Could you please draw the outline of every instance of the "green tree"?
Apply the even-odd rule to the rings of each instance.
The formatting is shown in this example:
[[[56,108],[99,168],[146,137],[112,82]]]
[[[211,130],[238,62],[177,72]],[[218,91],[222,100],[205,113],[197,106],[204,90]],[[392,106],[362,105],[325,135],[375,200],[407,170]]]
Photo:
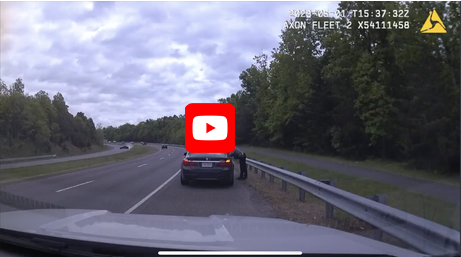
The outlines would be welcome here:
[[[40,91],[33,95],[25,94],[25,86],[22,79],[18,78],[14,83],[9,86],[0,78],[0,123],[1,121],[0,131],[1,157],[15,157],[19,155],[42,154],[50,153],[54,147],[61,147],[68,150],[72,145],[84,151],[94,145],[98,145],[102,146],[102,138],[97,136],[97,131],[92,119],[86,117],[83,113],[79,112],[75,117],[69,112],[63,96],[59,93],[54,96],[52,101],[46,92]]]

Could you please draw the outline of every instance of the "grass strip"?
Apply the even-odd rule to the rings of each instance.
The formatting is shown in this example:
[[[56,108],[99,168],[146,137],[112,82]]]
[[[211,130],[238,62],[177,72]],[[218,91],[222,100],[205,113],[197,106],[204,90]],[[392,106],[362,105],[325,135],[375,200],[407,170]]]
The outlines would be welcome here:
[[[301,157],[318,160],[337,163],[345,165],[371,169],[384,172],[396,174],[419,179],[443,183],[460,187],[460,174],[447,175],[442,172],[433,170],[422,170],[409,167],[409,164],[389,161],[378,159],[369,159],[362,161],[356,161],[348,160],[338,157],[323,156],[296,152],[292,151],[269,148],[265,148],[250,146],[242,146],[249,150],[253,149],[258,150]]]
[[[103,146],[93,146],[92,148],[81,151],[82,150],[76,151],[74,148],[71,152],[67,153],[60,151],[58,153],[54,152],[47,154],[43,154],[35,155],[38,157],[48,155],[52,155],[56,154],[57,157],[67,157],[83,155],[90,154],[107,151],[111,149],[112,149],[112,147],[105,145]],[[25,162],[36,160],[52,159],[54,157],[44,158],[38,158],[36,159],[32,157],[36,157],[32,155],[30,156],[24,156],[12,157],[4,158],[7,160],[1,159],[0,160],[0,164],[7,164]],[[14,159],[16,158],[32,158],[34,159],[18,160],[13,160],[9,161],[8,159]],[[119,146],[114,146],[117,147]]]
[[[135,145],[133,148],[124,152],[112,155],[97,157],[88,159],[41,165],[24,167],[6,169],[2,169],[0,173],[1,177],[0,184],[14,181],[18,181],[46,175],[59,174],[76,170],[81,169],[122,161],[149,154],[158,151],[158,149],[152,147]]]
[[[406,189],[398,187],[377,181],[349,175],[334,171],[310,166],[305,164],[284,159],[270,156],[255,152],[247,151],[247,157],[263,161],[279,167],[283,167],[290,171],[301,171],[305,172],[307,177],[318,180],[323,179],[327,179],[336,180],[336,187],[349,192],[365,197],[377,194],[387,194],[387,199],[388,205],[392,207],[438,223],[453,229],[460,230],[460,225],[459,221],[460,211],[459,205],[430,196],[425,195]],[[351,216],[339,210],[335,210],[335,214],[338,218]],[[322,201],[308,194],[305,201]],[[294,187],[288,190],[296,190]]]

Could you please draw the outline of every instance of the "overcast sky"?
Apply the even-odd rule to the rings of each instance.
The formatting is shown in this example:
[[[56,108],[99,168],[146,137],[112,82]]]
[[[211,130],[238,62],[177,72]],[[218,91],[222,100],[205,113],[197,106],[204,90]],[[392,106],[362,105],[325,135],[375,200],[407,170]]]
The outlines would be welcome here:
[[[27,92],[33,94],[42,89],[52,95],[61,91],[74,116],[79,110],[105,126],[112,125],[117,126],[127,122],[135,124],[146,119],[184,113],[185,105],[194,102],[216,102],[218,98],[226,97],[240,89],[239,74],[253,63],[252,57],[262,52],[267,53],[278,45],[280,32],[292,9],[335,10],[339,2],[99,2],[2,2],[1,65],[1,78],[9,85],[18,77],[23,78]]]

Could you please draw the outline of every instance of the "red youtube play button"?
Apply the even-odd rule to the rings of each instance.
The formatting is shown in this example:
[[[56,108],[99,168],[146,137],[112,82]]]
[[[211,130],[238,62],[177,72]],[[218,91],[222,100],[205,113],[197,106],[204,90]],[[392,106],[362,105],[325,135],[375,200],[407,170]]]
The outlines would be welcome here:
[[[233,105],[228,103],[189,103],[185,109],[185,147],[188,152],[195,153],[227,153],[232,152],[235,148],[235,109]]]
[[[206,123],[206,133],[207,133],[215,129],[216,128],[210,125],[211,124]]]

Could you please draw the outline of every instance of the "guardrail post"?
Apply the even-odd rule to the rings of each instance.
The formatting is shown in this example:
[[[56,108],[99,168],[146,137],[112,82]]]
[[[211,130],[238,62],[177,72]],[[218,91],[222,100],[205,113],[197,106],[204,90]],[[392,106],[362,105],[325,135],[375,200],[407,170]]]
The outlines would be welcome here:
[[[282,189],[281,187],[282,191],[288,192],[287,191],[287,182],[283,180],[282,181]],[[286,169],[284,167],[280,167],[282,169]]]
[[[334,217],[334,206],[328,203],[326,203],[325,206],[325,218],[328,219],[333,219]],[[318,180],[321,182],[328,185],[335,187],[336,185],[336,181],[332,180]]]
[[[299,196],[299,201],[304,202],[305,202],[305,194],[306,194],[305,190],[301,189],[303,188],[298,188]],[[305,176],[305,172],[297,172],[297,174],[304,176]]]
[[[376,194],[369,197],[366,198],[368,198],[379,203],[381,203],[387,205],[387,195],[383,194]],[[382,240],[383,232],[382,230],[373,226],[373,231],[374,229],[373,235],[373,239],[380,241]]]
[[[265,173],[262,169],[261,172],[261,178],[265,178]]]
[[[283,180],[282,181],[282,190],[286,192],[287,192],[287,182]]]
[[[274,176],[270,174],[269,175],[269,180],[272,184],[274,181]]]

